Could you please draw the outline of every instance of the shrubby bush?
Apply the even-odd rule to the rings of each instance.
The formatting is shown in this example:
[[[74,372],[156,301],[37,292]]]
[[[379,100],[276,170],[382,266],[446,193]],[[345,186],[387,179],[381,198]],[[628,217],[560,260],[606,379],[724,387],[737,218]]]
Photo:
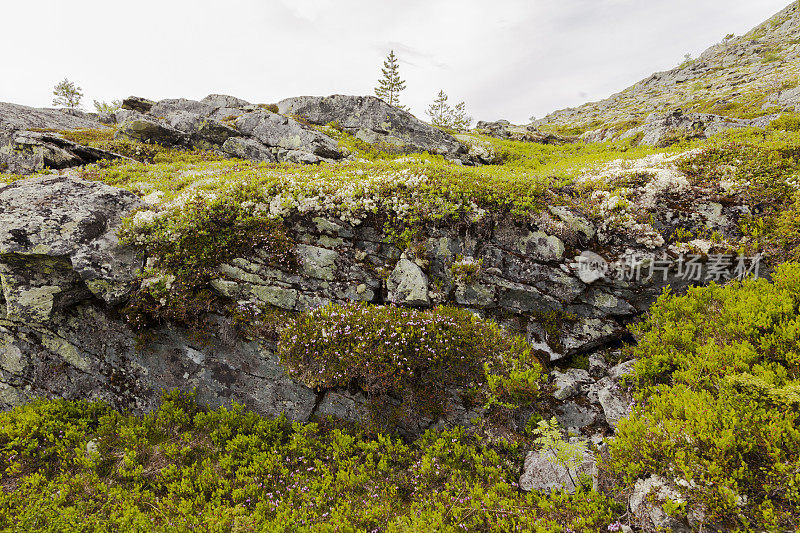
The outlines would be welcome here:
[[[369,436],[358,429],[313,423],[293,424],[283,419],[266,419],[239,406],[208,411],[196,405],[193,395],[169,393],[157,411],[140,417],[124,415],[100,403],[39,400],[0,414],[0,463],[3,489],[0,493],[0,528],[4,531],[44,532],[59,531],[181,532],[310,531],[400,531],[554,532],[603,530],[623,510],[601,494],[582,490],[573,495],[557,492],[551,495],[522,494],[515,485],[522,454],[519,446],[502,441],[494,443],[460,429],[429,432],[413,444],[383,435]]]
[[[686,507],[701,515],[706,524],[721,524],[730,531],[788,531],[800,526],[800,427],[800,264],[790,263],[778,267],[771,282],[763,279],[728,285],[690,289],[686,296],[663,295],[650,311],[647,321],[636,329],[641,339],[633,354],[639,358],[632,381],[636,391],[636,405],[628,419],[621,421],[611,447],[614,468],[632,483],[635,478],[656,474],[674,480],[687,501]]]
[[[449,390],[458,390],[474,404],[491,408],[511,408],[534,401],[543,387],[542,367],[525,338],[511,334],[492,321],[484,320],[463,309],[442,307],[427,311],[398,307],[352,303],[341,306],[333,304],[299,315],[282,331],[279,349],[281,360],[291,373],[311,387],[322,388],[357,386],[370,396],[376,409],[387,410],[392,404],[390,398],[399,398],[403,402],[395,408],[398,413],[410,413],[414,416],[438,417],[446,409]]]

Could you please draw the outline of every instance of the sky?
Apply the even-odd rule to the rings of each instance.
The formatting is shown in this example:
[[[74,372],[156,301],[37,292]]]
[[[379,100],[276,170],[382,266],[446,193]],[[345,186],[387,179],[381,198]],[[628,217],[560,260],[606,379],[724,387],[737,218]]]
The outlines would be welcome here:
[[[694,57],[729,33],[741,35],[791,3],[786,0],[388,0],[139,0],[132,2],[81,0],[4,1],[0,9],[0,101],[43,107],[51,106],[53,85],[66,77],[83,88],[85,109],[93,110],[92,100],[108,101],[134,95],[155,100],[180,97],[198,99],[213,93],[230,94],[255,103],[270,103],[300,95],[373,94],[385,55],[393,48],[400,61],[400,73],[407,86],[400,99],[419,118],[442,89],[454,104],[465,100],[469,114],[477,120],[507,119],[520,124],[558,109],[608,97],[652,73],[675,67],[688,52]]]

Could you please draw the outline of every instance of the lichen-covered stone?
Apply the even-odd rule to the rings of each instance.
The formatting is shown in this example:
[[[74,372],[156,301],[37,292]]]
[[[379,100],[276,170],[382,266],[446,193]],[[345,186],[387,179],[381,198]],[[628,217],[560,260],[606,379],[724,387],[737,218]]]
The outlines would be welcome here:
[[[387,283],[389,301],[402,305],[415,306],[427,306],[431,304],[429,289],[428,277],[416,263],[406,258],[401,258],[398,262],[391,274]]]
[[[143,204],[134,194],[97,182],[92,182],[72,177],[47,176],[18,181],[0,189],[0,263],[3,269],[5,298],[7,302],[19,302],[24,299],[43,317],[56,307],[59,297],[68,300],[81,291],[80,282],[91,293],[113,306],[121,302],[129,295],[141,265],[132,249],[121,246],[116,233],[122,218]],[[61,287],[56,290],[42,287]]]
[[[557,462],[555,453],[549,449],[544,451],[530,452],[525,458],[522,475],[519,481],[520,490],[548,492],[556,490],[563,490],[568,493],[575,493],[580,483],[580,473],[594,477],[597,475],[596,463],[590,452],[585,455],[581,464],[578,468],[569,470]]]

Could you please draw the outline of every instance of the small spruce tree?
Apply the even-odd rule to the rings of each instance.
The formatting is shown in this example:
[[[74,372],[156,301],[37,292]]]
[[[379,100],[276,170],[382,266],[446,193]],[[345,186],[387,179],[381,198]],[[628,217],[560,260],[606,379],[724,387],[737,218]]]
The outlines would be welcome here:
[[[440,90],[438,96],[425,112],[431,118],[431,122],[434,126],[459,130],[468,129],[472,121],[472,117],[467,115],[465,104],[463,101],[452,107],[447,103],[448,97],[444,91]]]
[[[379,81],[379,85],[375,89],[375,94],[391,105],[404,110],[409,109],[399,103],[399,93],[405,89],[405,80],[401,80],[399,74],[399,64],[393,50],[391,50],[385,61],[382,69],[382,77]]]
[[[53,95],[54,93],[53,105],[74,109],[80,107],[80,104],[83,97],[82,89],[66,78],[54,87]]]

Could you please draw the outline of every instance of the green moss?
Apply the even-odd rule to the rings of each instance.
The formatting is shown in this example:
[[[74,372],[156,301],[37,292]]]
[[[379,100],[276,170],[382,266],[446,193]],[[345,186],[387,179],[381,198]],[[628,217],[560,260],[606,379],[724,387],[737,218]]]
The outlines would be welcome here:
[[[0,414],[0,475],[5,490],[0,491],[0,530],[35,532],[55,531],[301,531],[506,531],[603,531],[625,508],[599,493],[581,490],[574,494],[524,494],[515,487],[525,450],[520,444],[460,430],[430,431],[411,444],[385,435],[370,435],[356,428],[311,424],[292,424],[281,418],[267,419],[237,406],[209,411],[195,404],[193,395],[170,393],[156,411],[139,417],[119,413],[100,403],[41,400]]]
[[[451,266],[451,273],[455,279],[462,283],[468,284],[473,283],[479,279],[482,270],[483,260],[482,258],[476,261],[474,260],[466,260],[462,255],[458,255]]]
[[[116,128],[107,128],[89,129],[67,130],[59,132],[63,137],[76,143],[84,145],[93,145],[96,143],[102,143],[110,141],[113,141]]]
[[[796,132],[800,131],[800,113],[783,113],[781,116],[774,120],[769,124],[768,128],[774,130],[778,130],[790,132]]]
[[[264,109],[273,113],[279,113],[279,109],[277,105],[278,104],[258,104],[258,107]]]
[[[782,264],[773,275],[774,284],[764,279],[736,284],[690,289],[688,295],[678,298],[665,293],[653,307],[646,322],[634,329],[640,340],[633,353],[639,359],[631,382],[635,389],[635,407],[629,418],[621,421],[611,447],[613,469],[625,475],[630,484],[635,478],[655,474],[680,480],[679,489],[691,509],[702,509],[708,523],[723,523],[723,529],[745,531],[795,530],[799,524],[796,510],[800,507],[800,481],[797,468],[800,461],[800,355],[798,336],[800,293],[800,263]]]

